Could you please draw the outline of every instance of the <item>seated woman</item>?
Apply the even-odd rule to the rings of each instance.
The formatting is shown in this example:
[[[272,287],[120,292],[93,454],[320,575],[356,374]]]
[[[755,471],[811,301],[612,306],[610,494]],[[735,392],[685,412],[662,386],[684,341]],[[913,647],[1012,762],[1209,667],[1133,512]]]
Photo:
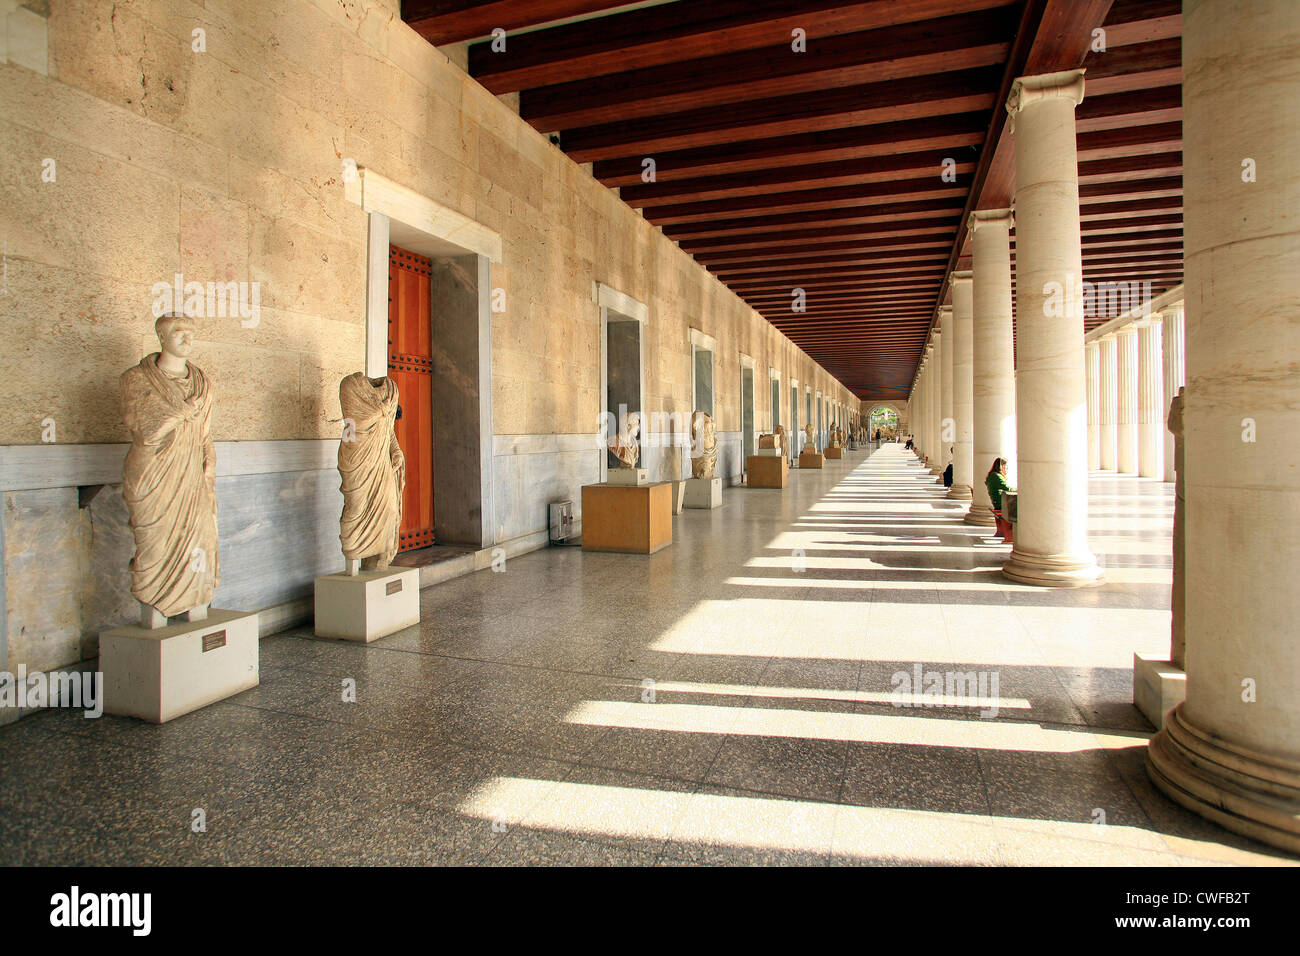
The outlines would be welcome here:
[[[1004,517],[1002,509],[1002,496],[1004,492],[1013,491],[1006,478],[1007,462],[1004,458],[998,457],[994,461],[985,481],[995,518],[996,529],[995,533],[1008,543],[1012,543],[1012,532],[1010,524]]]

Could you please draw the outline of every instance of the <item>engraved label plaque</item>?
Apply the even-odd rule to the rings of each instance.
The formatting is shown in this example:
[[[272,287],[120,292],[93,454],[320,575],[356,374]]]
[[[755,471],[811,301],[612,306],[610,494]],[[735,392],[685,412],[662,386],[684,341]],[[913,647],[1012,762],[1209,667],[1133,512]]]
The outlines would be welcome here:
[[[401,578],[388,582],[386,586],[386,595],[390,595],[401,592],[403,583]]]
[[[204,635],[202,639],[202,650],[204,653],[222,647],[226,645],[226,629]]]

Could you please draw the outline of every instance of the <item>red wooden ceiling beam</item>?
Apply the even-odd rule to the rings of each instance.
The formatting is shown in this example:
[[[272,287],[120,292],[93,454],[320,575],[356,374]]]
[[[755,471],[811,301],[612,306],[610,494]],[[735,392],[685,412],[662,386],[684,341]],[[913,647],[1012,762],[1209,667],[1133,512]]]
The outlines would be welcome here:
[[[418,33],[435,46],[447,45],[490,35],[494,29],[514,30],[622,6],[627,0],[487,0],[401,0],[401,18]]]
[[[521,90],[520,115],[537,129],[550,131],[792,94],[818,94],[828,89],[996,64],[1004,58],[1013,5],[1001,8],[883,29],[823,38],[808,37],[808,53],[792,53],[788,31],[778,44],[759,49],[724,54]]]

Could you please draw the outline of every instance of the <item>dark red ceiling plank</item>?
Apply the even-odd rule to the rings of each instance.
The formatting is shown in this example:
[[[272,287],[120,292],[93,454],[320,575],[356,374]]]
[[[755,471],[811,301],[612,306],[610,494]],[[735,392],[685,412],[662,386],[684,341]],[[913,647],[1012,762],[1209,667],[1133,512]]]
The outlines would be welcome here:
[[[809,260],[826,261],[829,254],[851,252],[872,253],[890,251],[945,249],[951,245],[954,231],[950,229],[942,232],[911,236],[887,236],[868,239],[850,239],[812,243],[783,244],[738,250],[693,253],[694,258],[702,264],[711,265],[728,263],[759,262],[775,260],[788,262],[793,265]]]
[[[842,207],[845,202],[858,202],[861,208],[903,201],[962,198],[969,186],[970,177],[959,175],[954,183],[945,183],[936,178],[884,183],[867,183],[855,186],[813,190],[793,190],[753,197],[676,204],[646,208],[644,212],[646,219],[658,225],[715,220],[718,214],[762,211],[804,212]]]
[[[757,196],[779,191],[781,187],[854,187],[875,182],[893,182],[904,179],[928,179],[940,182],[946,156],[938,151],[929,150],[913,153],[755,171],[744,173],[702,177],[673,181],[638,184],[621,188],[620,195],[628,205],[635,207],[674,204],[689,198],[696,201]],[[957,175],[968,174],[974,167],[974,161],[961,155],[952,168]]]
[[[936,218],[957,218],[962,206],[962,198],[958,196],[865,206],[855,204],[847,207],[792,213],[669,224],[663,227],[664,234],[674,239],[717,237],[752,234],[763,230],[765,225],[773,227],[794,227],[834,222],[849,225],[912,221]]]
[[[560,134],[563,148],[575,161],[584,162],[625,156],[650,155],[661,150],[691,148],[842,127],[871,125],[990,108],[1000,70],[996,65],[969,70],[954,70],[821,91],[812,99],[806,94],[751,100],[723,106],[566,129]]]
[[[695,176],[743,172],[781,166],[938,150],[949,156],[962,146],[976,146],[982,141],[984,121],[981,113],[961,113],[917,120],[812,132],[732,144],[662,152],[653,156],[658,181],[667,181]],[[631,185],[642,181],[644,156],[633,156],[596,162],[593,169],[594,177],[609,187]]]
[[[494,0],[401,0],[401,18],[418,33],[434,45],[447,45],[490,35],[494,29],[514,30],[576,16],[594,13],[624,5],[627,0]]]
[[[694,253],[704,251],[740,250],[747,248],[758,248],[772,244],[777,239],[786,244],[785,249],[793,249],[792,244],[827,239],[873,238],[880,236],[897,236],[920,235],[946,230],[950,233],[957,225],[957,218],[955,214],[941,217],[862,224],[841,224],[818,228],[774,230],[719,237],[707,237],[678,240],[681,249]]]
[[[721,48],[738,53],[761,50],[807,59],[838,49],[832,41],[847,36],[859,37],[869,33],[908,36],[911,23],[963,16],[971,32],[1000,21],[980,11],[1009,4],[1007,0],[911,0],[901,3],[878,0],[695,0],[685,3],[631,10],[592,20],[557,26],[509,38],[506,53],[494,53],[488,41],[469,47],[469,72],[490,92],[501,93],[656,68],[709,57]],[[793,29],[804,29],[807,40],[807,53],[796,53],[792,48]]]
[[[1108,48],[1147,42],[1181,35],[1181,0],[1116,0],[1104,24]]]
[[[808,53],[792,53],[788,39],[767,48],[718,54],[657,67],[651,67],[521,90],[520,115],[537,129],[549,131],[791,94],[820,94],[823,90],[1000,63],[1006,53],[1006,37],[1015,7],[1008,7],[828,38],[808,38]]]

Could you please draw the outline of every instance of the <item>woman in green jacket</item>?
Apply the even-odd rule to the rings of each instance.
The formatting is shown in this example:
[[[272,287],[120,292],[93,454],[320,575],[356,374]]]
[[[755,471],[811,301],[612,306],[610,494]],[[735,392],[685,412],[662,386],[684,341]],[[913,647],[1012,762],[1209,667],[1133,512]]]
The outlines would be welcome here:
[[[985,481],[992,507],[995,515],[996,529],[996,534],[1009,543],[1013,540],[1010,523],[1004,519],[1002,508],[1002,496],[1004,492],[1013,491],[1006,479],[1007,461],[998,456],[994,461]]]

